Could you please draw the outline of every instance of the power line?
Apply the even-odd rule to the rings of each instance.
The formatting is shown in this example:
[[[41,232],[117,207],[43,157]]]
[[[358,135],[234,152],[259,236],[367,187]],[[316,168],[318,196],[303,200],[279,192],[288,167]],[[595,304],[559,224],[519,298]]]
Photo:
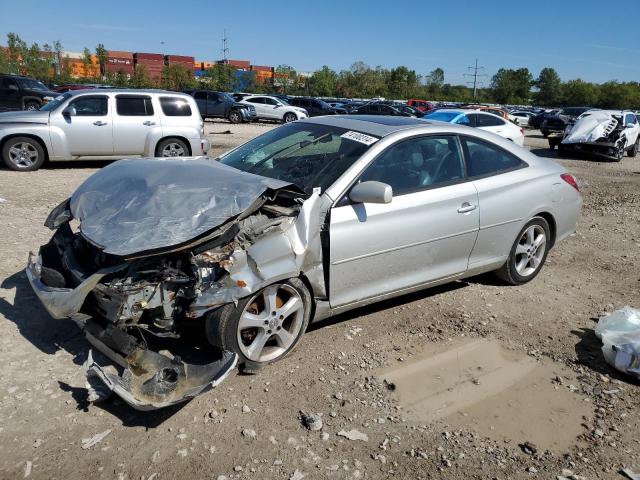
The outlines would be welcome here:
[[[229,49],[228,46],[228,38],[226,33],[226,29],[224,29],[223,33],[222,44],[222,48],[221,50],[223,58],[223,61],[227,62],[226,61],[228,58]]]
[[[466,69],[474,73],[467,73],[462,76],[469,77],[473,77],[473,81],[466,82],[470,85],[473,84],[473,98],[475,99],[477,95],[478,77],[486,77],[489,75],[477,72],[480,70],[484,70],[485,67],[481,66],[480,68],[478,65],[478,60],[476,57],[475,62],[475,66],[470,66]]]

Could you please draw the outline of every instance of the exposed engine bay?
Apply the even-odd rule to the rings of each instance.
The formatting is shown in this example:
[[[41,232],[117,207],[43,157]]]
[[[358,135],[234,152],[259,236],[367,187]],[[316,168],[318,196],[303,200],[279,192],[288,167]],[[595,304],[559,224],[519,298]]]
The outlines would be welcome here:
[[[66,201],[52,211],[44,225],[56,231],[50,242],[41,248],[38,256],[30,255],[27,275],[36,293],[53,318],[72,318],[81,326],[92,344],[124,370],[121,375],[113,375],[93,361],[88,375],[98,379],[136,409],[154,409],[184,401],[217,385],[236,366],[237,354],[227,351],[211,353],[215,361],[204,364],[184,363],[178,354],[153,351],[151,343],[165,342],[162,352],[173,342],[181,341],[185,328],[202,322],[208,312],[247,296],[276,280],[298,276],[303,269],[318,292],[325,292],[320,237],[320,198],[318,194],[307,195],[289,184],[267,185],[264,178],[229,168],[207,159],[191,161],[201,162],[195,187],[197,196],[165,224],[161,209],[163,203],[175,199],[180,190],[194,190],[194,181],[175,168],[183,160],[161,161],[169,170],[154,173],[153,184],[139,165],[145,161],[119,162],[102,170],[89,179]],[[225,174],[232,191],[242,182],[242,198],[221,195],[220,189],[206,189],[207,181]],[[80,221],[77,229],[72,228],[73,219]],[[129,204],[126,211],[116,206]],[[125,186],[116,178],[125,178]]]

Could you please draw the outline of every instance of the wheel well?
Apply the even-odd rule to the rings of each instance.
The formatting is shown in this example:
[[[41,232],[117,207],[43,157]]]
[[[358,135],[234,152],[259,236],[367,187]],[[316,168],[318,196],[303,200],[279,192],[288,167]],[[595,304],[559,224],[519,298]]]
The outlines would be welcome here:
[[[162,137],[164,138],[159,139],[156,145],[155,152],[155,156],[159,156],[159,152],[158,148],[160,144],[164,141],[172,139],[175,139],[183,141],[186,144],[188,151],[190,157],[193,154],[191,150],[191,146],[189,140],[184,137],[172,135],[173,136]]]
[[[316,305],[316,296],[313,288],[311,283],[304,273],[300,273],[299,278],[305,285],[309,291],[311,298],[311,304],[310,321],[312,321],[315,315]]]
[[[49,161],[49,155],[48,150],[43,140],[39,137],[35,135],[29,134],[12,134],[3,138],[0,142],[0,151],[2,151],[6,142],[13,138],[20,137],[24,137],[32,139],[38,142],[42,148],[44,152],[45,156],[45,163]]]
[[[550,248],[554,246],[556,238],[556,232],[557,228],[556,223],[554,217],[550,213],[546,212],[540,212],[535,215],[544,218],[547,222],[549,226],[551,239],[550,240]]]

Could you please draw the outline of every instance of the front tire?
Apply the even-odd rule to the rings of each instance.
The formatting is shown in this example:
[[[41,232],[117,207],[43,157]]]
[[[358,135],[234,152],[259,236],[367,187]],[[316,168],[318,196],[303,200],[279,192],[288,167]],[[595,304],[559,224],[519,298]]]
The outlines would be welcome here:
[[[290,123],[297,120],[297,116],[293,113],[289,112],[290,113],[286,113],[283,118],[283,123]]]
[[[34,171],[39,169],[44,163],[46,158],[44,150],[40,143],[33,139],[28,137],[15,137],[8,140],[4,145],[2,149],[2,158],[6,166],[10,169],[16,171]]]
[[[41,105],[39,103],[35,102],[27,102],[25,105],[25,110],[30,111],[38,110],[39,109]]]
[[[237,124],[242,122],[242,117],[239,111],[234,110],[230,112],[228,116],[228,120],[233,124]]]
[[[635,157],[638,153],[638,151],[640,147],[640,135],[638,138],[631,149],[630,148],[627,152],[628,157]]]
[[[512,247],[508,258],[506,262],[500,269],[495,272],[498,277],[507,283],[513,285],[519,285],[529,282],[537,276],[545,262],[547,256],[551,238],[549,224],[543,217],[534,217],[525,225],[519,233]]]
[[[262,289],[251,296],[241,300],[236,304],[227,304],[209,313],[206,320],[206,334],[209,342],[214,346],[237,353],[241,364],[250,367],[261,367],[284,358],[299,342],[309,323],[312,301],[310,292],[300,279],[293,278],[286,281],[275,283]]]
[[[163,140],[157,145],[156,152],[156,157],[184,157],[190,155],[189,149],[185,142],[179,139],[173,138],[169,138],[164,140]]]

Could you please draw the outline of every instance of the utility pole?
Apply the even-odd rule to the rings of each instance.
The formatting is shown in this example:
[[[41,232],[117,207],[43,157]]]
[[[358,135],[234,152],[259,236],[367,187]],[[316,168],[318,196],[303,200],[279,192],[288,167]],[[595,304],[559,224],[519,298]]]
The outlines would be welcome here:
[[[228,38],[226,33],[226,29],[224,29],[223,34],[222,43],[222,47],[221,51],[223,56],[223,61],[225,64],[228,57],[229,50],[228,45]]]
[[[470,66],[466,68],[469,70],[474,72],[472,73],[464,74],[464,76],[473,77],[473,81],[466,82],[471,85],[473,85],[473,96],[474,100],[477,96],[478,77],[485,77],[488,75],[477,72],[484,70],[484,66],[478,67],[478,60],[476,57],[475,62],[475,66]]]

